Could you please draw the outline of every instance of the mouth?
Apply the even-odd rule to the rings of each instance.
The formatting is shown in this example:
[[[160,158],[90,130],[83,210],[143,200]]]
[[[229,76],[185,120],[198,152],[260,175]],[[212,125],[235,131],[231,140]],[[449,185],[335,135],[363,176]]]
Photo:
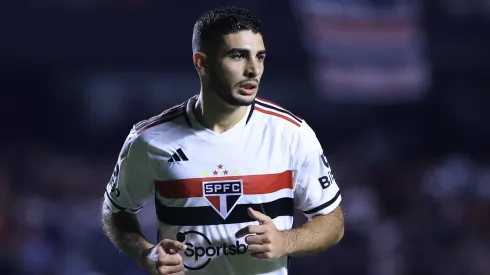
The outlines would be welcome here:
[[[254,81],[249,81],[247,82],[242,83],[238,86],[239,88],[239,92],[244,95],[253,95],[256,91],[258,87],[258,83]]]

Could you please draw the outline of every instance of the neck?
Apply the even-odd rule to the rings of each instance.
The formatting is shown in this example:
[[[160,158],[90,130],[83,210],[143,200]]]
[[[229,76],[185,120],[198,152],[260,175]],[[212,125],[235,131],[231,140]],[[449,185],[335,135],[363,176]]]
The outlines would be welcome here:
[[[230,129],[234,126],[246,115],[249,106],[231,106],[224,102],[214,93],[203,93],[202,89],[195,106],[194,113],[197,120],[205,127],[219,134],[224,132]]]

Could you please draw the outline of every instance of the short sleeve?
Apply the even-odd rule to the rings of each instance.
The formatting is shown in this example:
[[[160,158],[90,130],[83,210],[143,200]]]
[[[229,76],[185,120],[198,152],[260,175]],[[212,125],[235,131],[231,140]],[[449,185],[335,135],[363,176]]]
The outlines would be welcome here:
[[[147,148],[143,140],[141,140],[133,128],[125,141],[120,153],[112,175],[105,191],[104,200],[105,204],[114,212],[124,211],[135,214],[139,212],[146,202],[149,197],[152,193],[152,182],[149,175]]]
[[[296,207],[304,213],[310,219],[317,215],[324,215],[329,213],[335,209],[341,202],[341,196],[339,188],[332,173],[332,170],[324,154],[321,146],[315,134],[309,125],[303,122],[300,131],[299,137],[297,140],[295,157],[297,157],[296,163],[295,188],[294,194]]]

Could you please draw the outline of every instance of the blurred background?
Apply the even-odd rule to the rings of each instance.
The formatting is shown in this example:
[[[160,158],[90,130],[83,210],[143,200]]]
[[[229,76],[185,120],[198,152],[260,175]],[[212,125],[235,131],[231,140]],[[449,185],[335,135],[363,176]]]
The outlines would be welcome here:
[[[262,97],[275,101],[306,119],[318,135],[343,193],[346,228],[344,240],[333,249],[314,256],[292,259],[291,274],[382,275],[490,275],[490,113],[490,0],[354,0],[230,1],[80,0],[3,1],[0,6],[0,79],[2,124],[0,164],[0,275],[81,275],[144,274],[129,258],[117,252],[102,233],[99,210],[101,199],[123,142],[133,124],[185,100],[199,91],[199,83],[191,60],[191,40],[193,23],[202,12],[221,5],[239,5],[250,9],[263,20],[268,59],[260,93]],[[155,241],[155,214],[151,201],[140,216],[146,235]],[[298,214],[297,223],[304,221]]]

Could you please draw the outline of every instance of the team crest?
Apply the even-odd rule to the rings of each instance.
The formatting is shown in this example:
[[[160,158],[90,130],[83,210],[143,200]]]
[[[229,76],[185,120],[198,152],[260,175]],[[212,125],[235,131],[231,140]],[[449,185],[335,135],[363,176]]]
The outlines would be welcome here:
[[[231,179],[229,180],[206,181],[202,183],[203,193],[204,196],[210,204],[213,209],[225,220],[229,215],[236,205],[238,201],[243,194],[243,181],[240,179]],[[212,175],[218,176],[217,170]],[[222,169],[222,165],[218,165],[219,169]],[[225,172],[224,175],[228,175],[228,172]]]

